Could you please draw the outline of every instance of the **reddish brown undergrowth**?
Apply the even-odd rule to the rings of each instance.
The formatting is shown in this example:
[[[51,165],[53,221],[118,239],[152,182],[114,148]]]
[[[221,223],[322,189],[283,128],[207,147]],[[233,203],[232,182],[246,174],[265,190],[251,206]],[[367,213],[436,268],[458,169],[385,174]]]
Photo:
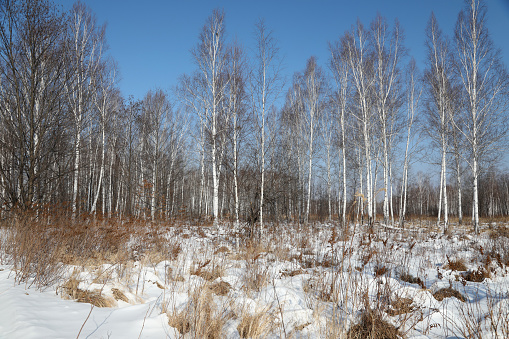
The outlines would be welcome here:
[[[23,282],[41,288],[51,285],[60,279],[65,264],[81,266],[106,263],[119,264],[139,260],[146,255],[156,259],[170,259],[175,258],[181,250],[179,243],[174,240],[168,240],[165,236],[167,229],[166,225],[159,223],[151,223],[138,220],[123,220],[116,218],[105,219],[92,216],[81,216],[73,219],[64,213],[47,214],[31,212],[13,213],[12,217],[5,219],[0,226],[6,229],[8,240],[5,250],[12,262],[17,283]]]

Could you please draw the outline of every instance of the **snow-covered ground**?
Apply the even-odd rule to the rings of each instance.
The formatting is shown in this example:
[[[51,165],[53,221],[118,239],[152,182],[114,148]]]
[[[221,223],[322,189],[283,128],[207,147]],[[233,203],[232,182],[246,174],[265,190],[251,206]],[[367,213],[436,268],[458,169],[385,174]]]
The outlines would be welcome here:
[[[62,265],[54,282],[37,289],[33,277],[18,282],[9,254],[0,254],[0,338],[192,338],[196,337],[259,338],[344,338],[366,313],[385,322],[383,326],[393,325],[399,335],[409,338],[509,338],[509,240],[493,231],[485,231],[478,237],[458,228],[447,236],[423,229],[403,230],[379,227],[370,235],[364,227],[354,227],[346,234],[333,231],[333,225],[321,224],[310,227],[281,226],[268,231],[261,242],[236,244],[237,237],[211,227],[188,227],[168,228],[165,235],[174,248],[172,254],[134,255],[128,260],[80,265]],[[456,297],[446,294],[454,290]]]

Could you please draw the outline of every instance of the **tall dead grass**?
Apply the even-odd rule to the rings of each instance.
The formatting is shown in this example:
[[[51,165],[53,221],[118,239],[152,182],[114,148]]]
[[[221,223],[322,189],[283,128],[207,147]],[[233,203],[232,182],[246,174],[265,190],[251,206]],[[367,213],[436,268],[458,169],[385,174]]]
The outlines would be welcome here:
[[[131,262],[145,258],[150,258],[152,262],[175,259],[181,251],[180,242],[166,239],[167,230],[160,225],[127,220],[113,219],[104,220],[99,218],[89,217],[81,217],[73,220],[64,214],[58,214],[46,215],[34,212],[13,213],[12,217],[4,220],[0,226],[3,230],[4,236],[2,251],[12,264],[16,282],[34,286],[39,289],[52,285],[64,278],[65,265],[72,265],[84,268],[101,265],[105,263],[114,264],[121,275],[127,274],[124,269]]]
[[[225,337],[223,328],[228,320],[234,317],[232,310],[232,303],[231,299],[222,304],[217,304],[214,299],[214,295],[212,289],[206,284],[202,284],[189,291],[189,298],[184,308],[180,309],[172,308],[173,309],[166,308],[166,313],[168,317],[168,324],[179,332],[182,336],[188,334],[194,338],[208,338],[212,339]]]

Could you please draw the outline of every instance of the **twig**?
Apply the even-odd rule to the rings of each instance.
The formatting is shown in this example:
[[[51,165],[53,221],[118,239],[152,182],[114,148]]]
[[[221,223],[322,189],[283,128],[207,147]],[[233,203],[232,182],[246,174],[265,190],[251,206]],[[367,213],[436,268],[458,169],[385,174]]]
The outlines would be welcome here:
[[[286,339],[287,337],[287,335],[284,322],[283,312],[281,304],[279,299],[278,294],[275,288],[275,279],[273,279],[272,282],[274,293],[278,304],[278,308],[281,316],[281,321],[283,329],[283,332],[285,336]]]
[[[149,306],[143,320],[142,327],[140,331],[140,333],[138,339],[140,339],[143,331],[147,316],[151,313],[151,307]],[[154,309],[158,301],[161,296],[159,296],[155,303],[154,301],[154,307],[153,305],[152,310]]]
[[[87,316],[80,329],[76,338],[77,339],[78,339],[83,329],[91,314],[94,307],[93,303],[92,305],[91,303],[91,308]]]

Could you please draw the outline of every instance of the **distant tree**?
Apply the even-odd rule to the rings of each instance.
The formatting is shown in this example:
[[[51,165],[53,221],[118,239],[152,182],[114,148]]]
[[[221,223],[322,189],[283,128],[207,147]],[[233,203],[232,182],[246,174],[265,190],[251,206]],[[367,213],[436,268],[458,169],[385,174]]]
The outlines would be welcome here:
[[[185,176],[182,172],[185,165],[184,159],[186,158],[185,146],[188,145],[189,119],[188,111],[180,107],[179,108],[170,110],[164,124],[164,130],[167,135],[167,141],[164,150],[165,155],[164,159],[166,171],[166,186],[162,183],[162,190],[160,195],[166,195],[166,216],[174,215],[175,205],[175,198],[177,193],[173,189],[173,194],[171,194],[171,185],[175,186],[179,179],[183,181]],[[180,203],[184,206],[184,200]],[[181,200],[182,198],[183,193],[181,191]],[[182,184],[181,190],[184,189]]]
[[[298,74],[295,74],[291,86],[287,91],[284,108],[281,111],[279,122],[283,136],[282,137],[283,149],[285,153],[284,159],[288,166],[286,170],[294,170],[287,174],[295,175],[295,187],[293,187],[293,193],[292,206],[288,208],[292,213],[298,217],[299,222],[301,222],[303,211],[304,195],[306,158],[305,155],[306,149],[303,125],[305,111],[301,83],[298,79]]]
[[[405,54],[402,30],[397,20],[391,32],[385,18],[378,15],[371,24],[371,38],[374,51],[375,73],[375,89],[374,93],[375,99],[381,144],[383,161],[384,201],[383,205],[384,223],[387,224],[389,220],[389,206],[392,201],[391,188],[390,162],[392,145],[399,128],[399,113],[402,102],[400,91],[400,60]]]
[[[338,123],[336,116],[336,105],[332,103],[334,102],[333,96],[327,93],[327,102],[323,109],[322,114],[319,115],[319,125],[318,129],[320,132],[321,140],[323,144],[323,150],[321,153],[323,157],[323,161],[325,162],[327,194],[327,220],[332,221],[333,208],[332,201],[332,175],[334,155],[336,147],[335,142],[337,141]]]
[[[137,122],[141,113],[141,102],[134,100],[131,96],[121,109],[125,124],[125,129],[123,134],[124,152],[122,159],[123,167],[122,171],[123,175],[124,196],[121,198],[123,201],[123,212],[130,216],[135,214],[135,194],[137,186],[136,171],[136,151],[139,140],[139,131]]]
[[[462,177],[464,173],[463,167],[465,154],[465,139],[462,133],[459,129],[464,127],[461,121],[466,117],[461,113],[464,111],[461,94],[461,86],[458,81],[455,81],[454,86],[451,90],[451,93],[449,103],[450,107],[449,109],[450,119],[452,126],[450,133],[450,150],[454,163],[454,170],[456,178],[456,205],[459,225],[463,223],[462,196],[463,192],[462,187]]]

